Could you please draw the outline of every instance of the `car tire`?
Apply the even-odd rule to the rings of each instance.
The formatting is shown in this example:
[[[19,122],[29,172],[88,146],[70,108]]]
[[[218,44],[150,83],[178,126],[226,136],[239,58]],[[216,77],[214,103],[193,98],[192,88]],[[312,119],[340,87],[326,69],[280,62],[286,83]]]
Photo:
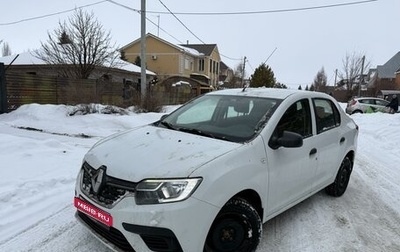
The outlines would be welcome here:
[[[260,241],[262,232],[262,221],[256,209],[244,199],[240,198],[234,198],[227,202],[225,206],[221,210],[214,221],[209,231],[204,248],[204,252],[220,252],[237,251],[246,252],[255,251]]]
[[[343,195],[345,192],[347,188],[352,170],[352,165],[353,165],[349,157],[346,156],[342,162],[341,164],[335,180],[334,182],[325,188],[326,192],[330,195],[335,197],[339,197]]]

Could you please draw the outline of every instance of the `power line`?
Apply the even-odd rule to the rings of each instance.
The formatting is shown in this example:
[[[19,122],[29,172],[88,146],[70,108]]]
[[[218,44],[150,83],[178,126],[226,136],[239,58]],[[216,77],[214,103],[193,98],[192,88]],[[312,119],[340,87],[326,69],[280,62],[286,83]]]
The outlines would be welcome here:
[[[207,44],[202,40],[187,27],[173,12],[160,0],[158,1],[167,9],[169,13],[175,17],[175,19],[177,19],[187,31],[188,31],[195,37],[204,44]]]
[[[23,19],[16,21],[5,23],[0,23],[0,26],[12,25],[24,22],[31,21],[48,17],[62,14],[74,11],[77,9],[79,9],[96,5],[108,1],[106,0],[102,0],[104,1],[100,1],[90,4],[89,4],[74,8],[75,9],[70,9],[63,11],[53,13],[39,16],[34,17],[30,18]]]
[[[221,53],[220,54],[220,55],[228,59],[238,61],[240,60],[241,62],[242,58],[233,58],[225,55]]]
[[[204,44],[207,44],[195,34],[173,13],[161,0],[158,1],[165,7],[163,8],[166,8],[168,10],[169,14],[173,15],[182,25],[187,30],[195,37],[201,42]],[[235,59],[231,57],[229,57],[220,53],[220,55],[226,58],[233,60],[242,60],[240,59]]]
[[[359,1],[346,3],[342,3],[326,5],[315,6],[307,7],[293,8],[285,9],[269,10],[253,11],[249,11],[227,12],[175,12],[176,15],[200,15],[204,16],[223,15],[241,15],[264,14],[277,13],[290,12],[305,11],[310,10],[330,8],[346,6],[355,5],[365,4],[367,3],[376,2],[379,0],[365,0],[363,1]],[[169,14],[168,12],[154,11],[147,11],[148,13],[157,14]]]
[[[195,37],[201,42],[204,44],[207,44],[195,34],[180,20],[161,0],[158,1],[169,11],[170,15],[171,14],[184,26],[186,30],[187,30]],[[220,55],[226,58],[233,60],[242,60],[240,59],[235,59],[231,57],[229,57],[220,53]]]
[[[141,11],[130,7],[119,3],[112,0],[104,0],[110,3],[114,4],[123,8],[136,12],[140,14],[141,12]],[[148,21],[157,27],[168,35],[173,38],[180,43],[182,44],[184,43],[172,35],[162,28],[157,24],[150,19],[146,17],[147,22]],[[147,14],[147,11],[146,12]]]
[[[372,2],[376,2],[379,0],[365,0],[363,1],[359,1],[347,3],[343,3],[327,5],[297,8],[285,9],[271,10],[253,11],[231,12],[175,12],[175,15],[241,15],[260,14],[279,13],[286,12],[290,12],[310,10],[328,8],[339,7],[344,6],[364,4]],[[66,13],[71,12],[77,9],[88,7],[106,2],[109,2],[127,9],[140,13],[140,10],[136,9],[123,5],[111,0],[104,0],[100,1],[94,3],[85,5],[71,9],[44,15],[23,19],[16,21],[4,23],[0,23],[0,27],[1,26],[11,25],[20,23],[34,20],[48,17]],[[147,13],[160,14],[170,14],[169,12],[151,11],[146,11]]]

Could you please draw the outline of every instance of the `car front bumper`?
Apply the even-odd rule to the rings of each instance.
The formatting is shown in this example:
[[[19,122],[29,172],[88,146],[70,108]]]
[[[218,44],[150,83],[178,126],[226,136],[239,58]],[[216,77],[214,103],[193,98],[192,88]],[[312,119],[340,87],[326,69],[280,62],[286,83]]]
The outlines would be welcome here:
[[[79,186],[76,187],[76,197],[106,212],[112,216],[113,220],[112,228],[107,226],[78,210],[76,214],[77,219],[87,227],[96,237],[110,248],[116,251],[136,251],[140,252],[153,251],[172,251],[176,252],[181,251],[203,251],[204,243],[210,227],[216,215],[220,209],[193,197],[181,202],[152,205],[136,205],[133,197],[126,197],[117,203],[114,207],[110,209],[102,207],[86,197],[80,190]]]

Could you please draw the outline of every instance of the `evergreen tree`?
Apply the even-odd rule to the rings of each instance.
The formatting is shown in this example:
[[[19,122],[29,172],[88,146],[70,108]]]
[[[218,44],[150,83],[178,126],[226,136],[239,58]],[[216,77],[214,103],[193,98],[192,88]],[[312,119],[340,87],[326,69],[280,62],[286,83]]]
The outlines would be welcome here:
[[[300,86],[299,84],[298,90],[302,90],[301,84]]]
[[[140,56],[137,56],[135,59],[135,60],[134,64],[138,66],[141,66],[141,60]]]
[[[278,82],[272,87],[277,88],[287,89],[287,86],[285,84]]]
[[[255,69],[254,74],[251,75],[250,80],[250,86],[253,87],[264,87],[262,86],[269,87],[274,87],[276,83],[275,77],[273,72],[269,66],[264,64],[263,62],[260,66]]]

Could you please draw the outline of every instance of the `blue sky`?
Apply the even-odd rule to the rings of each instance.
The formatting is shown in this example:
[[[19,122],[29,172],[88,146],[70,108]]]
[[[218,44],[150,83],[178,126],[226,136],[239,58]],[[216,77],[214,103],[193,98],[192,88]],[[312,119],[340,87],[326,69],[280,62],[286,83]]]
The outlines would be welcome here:
[[[372,67],[383,64],[400,50],[400,34],[397,29],[400,22],[400,0],[380,0],[348,5],[342,4],[361,2],[356,0],[284,0],[276,1],[268,0],[226,1],[204,0],[200,1],[174,0],[151,0],[146,3],[148,21],[146,25],[147,31],[173,43],[203,43],[217,44],[223,60],[228,66],[235,68],[247,56],[246,71],[249,76],[256,68],[270,57],[266,63],[272,68],[278,81],[289,86],[294,86],[311,84],[318,71],[324,66],[329,85],[333,85],[335,69],[343,69],[342,61],[347,53],[357,52],[365,55]],[[14,0],[2,2],[2,14],[0,18],[0,39],[8,43],[13,53],[18,53],[39,48],[41,43],[47,40],[47,32],[52,32],[58,25],[58,21],[67,20],[72,11],[26,21],[21,20],[62,12],[86,5],[85,10],[92,11],[104,28],[110,31],[114,42],[118,45],[123,46],[140,37],[140,15],[132,9],[140,9],[140,0],[112,0],[118,3],[127,6],[131,9],[106,1],[96,0],[77,0],[61,1],[39,0],[32,1],[22,0]],[[230,13],[253,12],[252,14],[203,15],[175,14],[188,30],[174,17],[170,14],[163,4],[175,13]],[[327,8],[312,8],[333,5],[339,6]],[[307,10],[287,11],[287,10],[311,8]]]

